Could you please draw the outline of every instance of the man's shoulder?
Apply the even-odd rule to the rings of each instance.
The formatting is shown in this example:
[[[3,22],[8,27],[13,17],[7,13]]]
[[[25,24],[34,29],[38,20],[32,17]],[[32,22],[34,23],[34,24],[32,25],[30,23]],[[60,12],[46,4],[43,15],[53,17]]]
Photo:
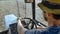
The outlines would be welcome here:
[[[40,34],[60,34],[60,27],[52,26],[53,27],[49,27],[44,30],[45,31],[40,32]]]

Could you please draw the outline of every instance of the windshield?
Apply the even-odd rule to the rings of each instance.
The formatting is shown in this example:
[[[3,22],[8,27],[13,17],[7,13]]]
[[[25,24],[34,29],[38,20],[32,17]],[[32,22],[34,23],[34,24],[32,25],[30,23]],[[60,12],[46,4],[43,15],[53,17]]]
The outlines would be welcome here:
[[[5,22],[4,16],[9,14],[13,14],[17,15],[17,14],[16,7],[14,5],[16,4],[12,3],[13,1],[4,0],[0,0],[0,31],[5,30],[5,25],[4,20]],[[15,11],[16,13],[14,13]],[[14,9],[15,9],[15,10],[14,11]]]
[[[24,0],[0,0],[0,31],[2,31],[6,29],[5,24],[5,16],[7,15],[14,14],[17,18],[19,15],[20,13],[20,17],[24,18],[25,17],[32,18],[32,4],[30,3],[25,3]],[[41,2],[41,0],[35,0],[36,2],[36,20],[41,21],[39,22],[43,22],[40,20],[43,19],[42,13],[42,9],[41,11],[37,6],[37,3]],[[16,1],[17,1],[17,2],[16,3]],[[19,9],[19,10],[18,11],[18,9]],[[19,13],[19,14],[18,15],[18,13]]]
[[[18,17],[19,15],[20,14],[20,17],[24,18],[24,17],[29,17],[29,18],[32,18],[32,9],[31,9],[31,3],[25,3],[24,0],[0,0],[0,31],[2,31],[6,29],[5,25],[6,26],[6,23],[5,23],[5,17],[6,15],[14,14],[15,16]],[[28,16],[29,14],[30,16]],[[19,4],[17,5],[17,4]],[[28,12],[28,11],[30,11]],[[20,13],[18,14],[18,13]],[[28,5],[29,4],[29,5]],[[27,6],[28,6],[28,7]],[[29,7],[30,6],[30,7]],[[19,10],[18,10],[19,9]],[[18,12],[19,11],[19,12]],[[30,13],[29,13],[30,12]]]

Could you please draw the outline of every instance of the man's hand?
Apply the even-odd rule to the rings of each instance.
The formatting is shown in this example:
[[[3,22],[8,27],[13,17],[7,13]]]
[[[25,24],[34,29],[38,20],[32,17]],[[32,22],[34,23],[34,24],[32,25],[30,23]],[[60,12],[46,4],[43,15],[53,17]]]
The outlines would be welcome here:
[[[22,24],[21,23],[22,18],[18,18],[17,22],[18,22],[17,28],[18,32],[18,34],[24,34],[23,31],[24,33],[24,28]]]

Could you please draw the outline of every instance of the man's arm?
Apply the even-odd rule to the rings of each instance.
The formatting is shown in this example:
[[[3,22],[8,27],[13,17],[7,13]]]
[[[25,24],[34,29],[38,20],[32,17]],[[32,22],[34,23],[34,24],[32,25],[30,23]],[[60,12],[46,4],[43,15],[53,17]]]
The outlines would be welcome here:
[[[18,25],[17,26],[18,34],[24,34],[24,31],[28,29],[25,29],[21,23],[21,18],[18,18]]]
[[[40,31],[36,29],[29,30],[25,29],[21,23],[21,19],[18,19],[18,24],[17,28],[18,30],[18,34],[40,34]]]

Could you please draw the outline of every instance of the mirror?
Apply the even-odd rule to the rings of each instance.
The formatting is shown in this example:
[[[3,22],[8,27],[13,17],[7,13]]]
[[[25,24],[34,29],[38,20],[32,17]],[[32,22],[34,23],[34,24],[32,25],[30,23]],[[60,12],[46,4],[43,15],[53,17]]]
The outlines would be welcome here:
[[[26,3],[31,3],[35,0],[25,0]]]

